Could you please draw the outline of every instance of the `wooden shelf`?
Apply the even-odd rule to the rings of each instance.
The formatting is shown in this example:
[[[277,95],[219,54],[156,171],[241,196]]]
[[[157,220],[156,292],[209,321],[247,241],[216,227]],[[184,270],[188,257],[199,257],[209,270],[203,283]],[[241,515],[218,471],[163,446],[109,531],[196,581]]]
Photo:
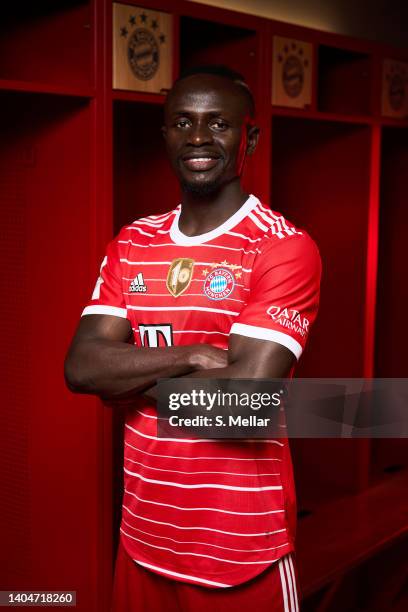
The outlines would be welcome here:
[[[165,100],[165,94],[148,93],[120,90],[112,90],[112,99],[115,100],[130,102],[150,104],[159,105],[163,105]]]
[[[406,471],[389,478],[384,482],[357,495],[345,497],[322,507],[299,521],[297,540],[297,556],[302,593],[307,597],[351,569],[408,533],[408,496],[401,494],[408,488],[408,472]]]
[[[372,125],[374,122],[373,118],[365,115],[355,115],[317,111],[310,109],[300,109],[281,107],[273,105],[272,108],[272,116],[300,118],[321,121],[328,121],[349,124]]]
[[[385,127],[408,128],[408,119],[396,119],[385,117],[378,117],[380,118],[376,118],[376,122],[380,124]]]
[[[96,94],[96,90],[90,87],[80,87],[61,85],[50,83],[46,83],[18,80],[14,80],[0,79],[0,90],[9,91],[33,93],[46,94],[50,94],[83,98],[93,98]]]

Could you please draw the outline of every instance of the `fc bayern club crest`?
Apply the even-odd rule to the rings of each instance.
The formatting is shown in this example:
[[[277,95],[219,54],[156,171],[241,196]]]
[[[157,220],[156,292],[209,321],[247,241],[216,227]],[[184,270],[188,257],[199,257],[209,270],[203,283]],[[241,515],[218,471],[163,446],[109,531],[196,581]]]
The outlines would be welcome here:
[[[230,296],[233,291],[235,284],[235,279],[233,274],[230,270],[223,268],[216,268],[209,273],[205,278],[203,290],[205,295],[210,299],[215,300],[221,300]]]
[[[113,88],[134,91],[142,91],[160,93],[171,88],[173,68],[172,46],[173,28],[173,19],[171,14],[160,11],[152,10],[121,3],[113,2]]]
[[[274,36],[273,51],[272,104],[280,106],[303,108],[311,104],[311,82],[313,50],[312,44],[305,41],[296,40],[284,37]]]
[[[138,28],[133,31],[130,37],[128,44],[128,60],[131,68],[136,77],[141,80],[150,80],[156,73],[159,67],[160,57],[159,46],[153,33],[146,28]]]

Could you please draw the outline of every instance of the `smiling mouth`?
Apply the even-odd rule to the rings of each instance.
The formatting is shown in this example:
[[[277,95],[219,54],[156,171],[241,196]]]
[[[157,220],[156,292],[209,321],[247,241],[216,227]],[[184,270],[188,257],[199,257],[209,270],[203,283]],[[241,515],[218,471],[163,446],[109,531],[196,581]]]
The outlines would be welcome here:
[[[208,171],[214,168],[218,163],[220,159],[219,157],[207,157],[203,156],[203,157],[188,158],[182,159],[183,163],[187,168],[189,170],[195,172],[203,172]]]

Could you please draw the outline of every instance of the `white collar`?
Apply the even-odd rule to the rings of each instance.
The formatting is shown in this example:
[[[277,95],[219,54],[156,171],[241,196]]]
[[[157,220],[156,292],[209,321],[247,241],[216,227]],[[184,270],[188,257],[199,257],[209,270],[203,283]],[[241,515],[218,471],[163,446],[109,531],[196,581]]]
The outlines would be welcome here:
[[[175,215],[169,233],[171,238],[175,244],[186,246],[191,246],[205,243],[221,235],[235,226],[260,202],[254,195],[250,194],[248,198],[240,208],[230,217],[219,226],[208,232],[197,236],[187,236],[179,230],[179,219],[181,212],[181,204]]]

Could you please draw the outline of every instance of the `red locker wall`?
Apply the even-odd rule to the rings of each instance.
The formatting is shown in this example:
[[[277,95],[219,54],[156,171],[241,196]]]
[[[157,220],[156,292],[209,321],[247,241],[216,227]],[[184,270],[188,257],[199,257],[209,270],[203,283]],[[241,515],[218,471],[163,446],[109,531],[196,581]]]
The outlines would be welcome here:
[[[103,407],[97,399],[69,394],[63,379],[63,359],[83,307],[94,283],[107,241],[123,224],[139,216],[165,211],[179,202],[178,188],[167,162],[160,130],[164,95],[112,90],[112,8],[109,0],[67,0],[35,3],[24,11],[9,5],[0,26],[0,165],[2,248],[0,283],[3,309],[0,369],[2,373],[0,535],[0,588],[77,590],[79,611],[108,612],[121,495],[121,415]],[[258,150],[246,169],[245,186],[308,231],[320,246],[324,267],[320,316],[296,375],[301,376],[405,376],[405,271],[404,230],[407,218],[405,175],[408,165],[407,120],[386,119],[380,115],[381,62],[384,57],[405,58],[404,53],[386,47],[178,0],[123,1],[173,13],[175,38],[175,77],[183,66],[221,61],[243,72],[255,93],[262,136]],[[341,533],[352,513],[371,504],[380,509],[378,518],[383,541],[396,546],[394,560],[399,560],[396,541],[407,530],[404,522],[407,444],[402,440],[291,440],[300,505],[299,561],[310,610],[339,572],[359,566],[372,553],[372,571],[381,571],[380,542],[367,531],[343,547],[323,529]],[[275,34],[312,42],[315,61],[311,107],[304,111],[271,106],[272,38]],[[339,550],[344,552],[339,566],[333,560]],[[392,514],[386,509],[389,498],[395,500]]]

